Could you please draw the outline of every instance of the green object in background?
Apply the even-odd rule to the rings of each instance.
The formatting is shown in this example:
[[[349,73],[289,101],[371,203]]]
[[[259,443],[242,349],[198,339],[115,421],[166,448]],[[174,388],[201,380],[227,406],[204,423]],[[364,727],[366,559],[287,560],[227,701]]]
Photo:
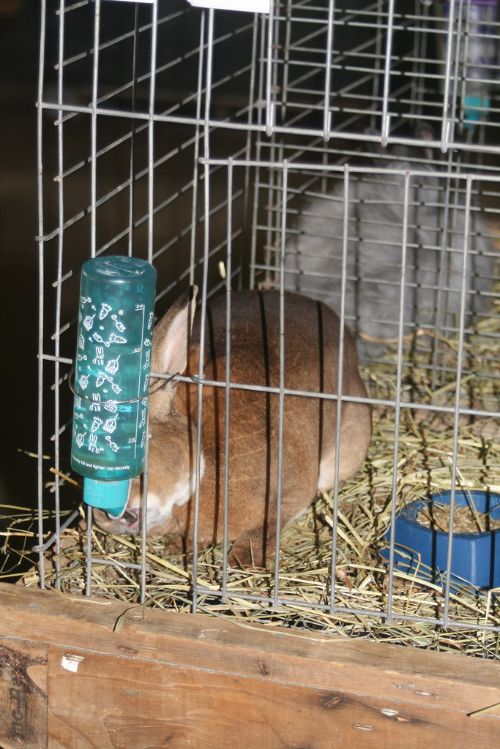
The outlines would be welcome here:
[[[491,100],[489,97],[473,96],[465,96],[463,101],[465,126],[467,128],[475,127],[477,123],[486,117],[491,105]]]
[[[130,480],[140,474],[143,468],[147,435],[148,391],[151,361],[156,271],[148,262],[122,255],[91,259],[83,265],[81,276],[77,349],[75,367],[74,404],[71,458],[72,469],[84,477],[84,501],[118,516],[125,508],[128,498]]]
[[[479,124],[486,122],[491,104],[491,95],[497,75],[499,48],[497,27],[498,19],[499,0],[469,0],[465,2],[454,0],[454,16],[456,28],[452,37],[452,62],[459,55],[459,77],[462,81],[458,88],[458,95],[462,97],[462,106],[464,127],[471,131]],[[449,17],[450,9],[450,0],[434,2],[439,24],[442,17]],[[441,49],[442,60],[446,61],[448,38],[448,32],[438,34],[438,44]]]

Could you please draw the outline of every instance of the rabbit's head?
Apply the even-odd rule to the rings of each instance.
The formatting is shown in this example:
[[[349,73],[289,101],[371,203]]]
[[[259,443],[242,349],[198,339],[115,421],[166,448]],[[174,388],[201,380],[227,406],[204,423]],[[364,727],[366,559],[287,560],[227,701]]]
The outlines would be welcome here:
[[[436,159],[436,153],[431,144],[436,138],[434,130],[428,122],[421,121],[416,126],[412,134],[415,140],[415,145],[401,144],[391,144],[385,148],[378,142],[374,143],[368,142],[366,148],[372,154],[376,167],[381,165],[385,168],[420,168],[437,169],[433,163]],[[369,128],[365,133],[380,137],[380,133]]]
[[[154,373],[173,376],[181,375],[186,371],[189,355],[191,335],[196,307],[197,287],[193,286],[177,300],[161,319],[155,327],[153,335],[152,370],[152,375],[150,403],[150,420],[161,422],[167,421],[171,411],[178,384],[175,379],[160,380],[154,377]]]
[[[195,480],[194,435],[188,420],[179,414],[175,406],[178,384],[175,379],[162,379],[153,377],[151,386],[149,424],[147,512],[147,527],[157,533],[165,534],[178,532],[174,509],[185,505],[193,493]],[[186,371],[188,361],[190,338],[194,316],[197,287],[192,287],[189,292],[182,296],[168,311],[155,328],[153,338],[152,372],[158,374],[179,375]],[[101,528],[116,534],[134,534],[139,533],[143,479],[137,478],[131,482],[130,494],[126,509],[120,517],[112,517],[97,509],[94,514],[96,521]]]

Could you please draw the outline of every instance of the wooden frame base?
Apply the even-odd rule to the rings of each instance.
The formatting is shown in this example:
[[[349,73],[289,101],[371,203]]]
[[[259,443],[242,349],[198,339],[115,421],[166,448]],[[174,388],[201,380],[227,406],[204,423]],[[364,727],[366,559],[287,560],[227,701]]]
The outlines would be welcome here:
[[[259,626],[242,626],[223,619],[146,610],[100,599],[78,598],[2,584],[0,588],[0,748],[5,749],[138,749],[175,748],[302,749],[419,749],[436,746],[440,749],[489,749],[500,745],[500,664],[480,660],[356,640],[342,640]]]

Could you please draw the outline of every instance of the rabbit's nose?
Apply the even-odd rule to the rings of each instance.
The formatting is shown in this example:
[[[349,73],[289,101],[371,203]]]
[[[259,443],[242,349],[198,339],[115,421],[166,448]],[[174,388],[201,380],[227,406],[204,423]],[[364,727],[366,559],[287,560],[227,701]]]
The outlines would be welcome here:
[[[134,523],[138,520],[139,514],[139,510],[137,509],[126,509],[123,514],[123,516],[124,520],[128,523]]]
[[[123,520],[125,524],[128,531],[133,533],[137,531],[139,527],[140,512],[140,508],[127,508],[124,513]]]

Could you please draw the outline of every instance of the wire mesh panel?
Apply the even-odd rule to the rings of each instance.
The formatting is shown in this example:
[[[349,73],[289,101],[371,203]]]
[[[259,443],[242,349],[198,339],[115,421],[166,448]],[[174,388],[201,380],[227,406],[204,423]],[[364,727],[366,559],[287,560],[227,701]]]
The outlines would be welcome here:
[[[416,644],[443,647],[451,629],[464,650],[490,658],[496,653],[500,623],[496,593],[476,586],[451,571],[462,543],[452,527],[466,497],[476,530],[489,537],[497,530],[499,352],[498,261],[500,179],[496,130],[498,25],[493,3],[281,1],[266,15],[195,9],[182,0],[147,3],[45,1],[42,5],[38,130],[39,166],[40,345],[39,350],[39,584],[108,595],[164,607],[197,610],[362,636],[380,636],[414,644],[417,628],[427,626]],[[69,470],[72,365],[75,347],[79,270],[84,259],[107,254],[135,255],[151,261],[158,271],[157,318],[196,283],[198,307],[186,370],[169,370],[168,359],[152,376],[165,386],[152,396],[148,468],[128,501],[140,507],[141,525],[132,532],[126,518],[112,522],[80,505],[80,492]],[[445,569],[414,559],[396,535],[398,513],[414,500],[424,500],[420,520],[444,535]],[[451,518],[434,517],[428,500],[444,490],[450,493]],[[480,512],[472,496],[477,489],[486,492],[488,507]],[[49,455],[55,475],[47,485],[43,455]]]
[[[408,253],[405,272],[405,332],[423,333],[425,329],[449,335],[458,333],[460,316],[463,248],[467,232],[470,243],[465,304],[467,331],[475,330],[482,319],[490,317],[495,281],[495,228],[485,221],[482,209],[471,204],[479,194],[479,179],[474,180],[471,196],[470,215],[467,219],[466,190],[467,178],[438,172],[420,170],[422,165],[399,158],[388,162],[385,169],[379,166],[327,167],[312,164],[305,168],[294,162],[295,186],[290,186],[287,207],[289,230],[285,267],[287,288],[304,292],[326,302],[335,309],[340,309],[342,284],[342,245],[345,199],[349,201],[348,222],[347,304],[346,319],[368,345],[359,347],[371,359],[377,354],[376,345],[396,339],[399,324],[397,315],[401,267],[401,238],[404,228],[408,233]],[[279,227],[272,225],[273,215],[279,213],[283,198],[281,187],[272,187],[273,208],[269,216],[269,225],[254,228],[271,236],[266,255],[268,263],[256,262],[255,269],[273,279],[279,253]],[[412,176],[407,203],[405,203],[405,181],[408,173]],[[452,179],[455,186],[450,198],[449,183]],[[496,180],[484,181],[495,189]],[[270,183],[258,187],[270,190]],[[326,182],[327,190],[322,192],[322,182]]]
[[[153,25],[149,11],[137,4],[118,9],[105,1],[99,11],[96,35],[92,28],[91,5],[85,2],[69,3],[60,10],[65,52],[60,64],[65,83],[59,106],[90,113],[91,105],[85,96],[96,73],[95,110],[103,115],[122,114],[142,121],[149,115],[148,100],[151,83],[151,44],[155,46],[153,115],[155,120],[194,124],[204,117],[213,125],[260,132],[319,135],[328,140],[333,136],[357,140],[360,136],[383,143],[411,141],[403,126],[423,117],[435,124],[435,145],[478,151],[497,151],[495,115],[498,109],[498,22],[495,3],[464,0],[459,3],[429,2],[348,2],[292,0],[273,4],[270,15],[217,13],[209,29],[204,15],[181,1],[160,5]],[[204,82],[197,86],[200,54],[206,66]],[[475,124],[482,124],[481,144],[474,143]],[[55,89],[42,105],[49,108],[57,98]],[[379,133],[365,134],[367,124]],[[55,38],[50,38],[52,53],[56,49]],[[210,88],[209,107],[204,96]],[[96,57],[91,43],[96,42]]]
[[[333,136],[352,139],[358,138],[368,124],[378,130],[382,142],[403,142],[409,138],[403,126],[424,116],[436,126],[436,140],[445,152],[451,144],[459,148],[472,148],[471,125],[479,123],[485,126],[481,148],[490,147],[496,151],[494,114],[498,105],[498,52],[496,42],[498,27],[495,3],[381,2],[372,3],[332,2],[289,2],[279,4],[269,20],[268,32],[266,107],[266,129],[269,134],[275,127],[278,132],[316,132],[328,140]]]

